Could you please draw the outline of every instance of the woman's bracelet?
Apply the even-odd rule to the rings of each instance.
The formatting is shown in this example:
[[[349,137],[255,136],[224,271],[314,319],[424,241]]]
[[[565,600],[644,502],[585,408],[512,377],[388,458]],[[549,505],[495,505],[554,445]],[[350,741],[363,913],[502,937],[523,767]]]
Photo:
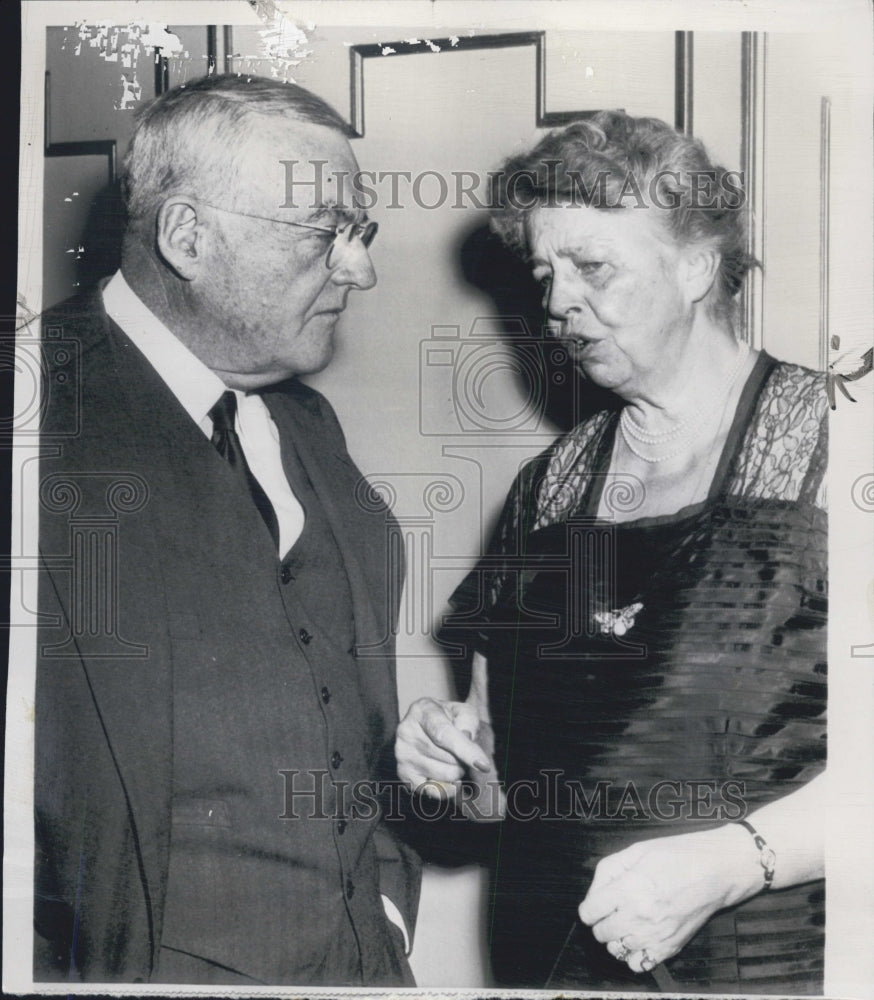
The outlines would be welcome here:
[[[776,852],[770,848],[765,840],[747,820],[737,820],[738,825],[743,826],[753,837],[756,846],[760,852],[759,861],[764,871],[764,890],[771,889],[774,877],[776,862]]]

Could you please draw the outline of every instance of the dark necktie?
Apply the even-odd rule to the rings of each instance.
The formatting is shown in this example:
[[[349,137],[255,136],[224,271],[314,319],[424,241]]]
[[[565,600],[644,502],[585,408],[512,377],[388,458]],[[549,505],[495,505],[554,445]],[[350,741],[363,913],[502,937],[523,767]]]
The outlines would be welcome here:
[[[223,393],[219,400],[208,413],[214,425],[211,442],[219,453],[235,471],[249,493],[266,524],[276,545],[279,543],[279,526],[274,509],[263,489],[249,469],[241,443],[235,429],[235,419],[237,408],[236,394],[228,390]]]

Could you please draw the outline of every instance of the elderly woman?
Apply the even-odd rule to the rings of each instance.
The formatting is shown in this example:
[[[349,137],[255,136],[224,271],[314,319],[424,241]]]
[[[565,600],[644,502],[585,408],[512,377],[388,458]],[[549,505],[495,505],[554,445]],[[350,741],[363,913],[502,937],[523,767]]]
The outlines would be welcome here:
[[[398,773],[413,787],[464,789],[468,815],[488,813],[459,779],[498,776],[505,796],[489,933],[496,981],[507,986],[707,992],[821,992],[824,912],[821,775],[825,759],[826,518],[823,491],[827,431],[824,376],[751,349],[736,333],[736,300],[749,266],[738,177],[712,165],[700,143],[655,120],[605,112],[546,137],[530,154],[508,161],[497,185],[493,229],[526,258],[541,285],[551,333],[567,347],[582,377],[615,393],[617,407],[590,416],[522,469],[510,492],[487,554],[455,593],[445,636],[473,651],[472,687],[465,703],[416,701],[397,732]]]

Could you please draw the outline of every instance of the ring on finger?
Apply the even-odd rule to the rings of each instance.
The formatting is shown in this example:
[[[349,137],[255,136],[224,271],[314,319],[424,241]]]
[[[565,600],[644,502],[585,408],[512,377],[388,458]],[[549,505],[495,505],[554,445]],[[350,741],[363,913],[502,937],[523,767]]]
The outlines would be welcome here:
[[[648,949],[642,949],[641,967],[643,971],[651,971],[658,963],[649,955]]]
[[[631,953],[630,949],[626,946],[621,939],[610,943],[618,950],[611,952],[613,954],[617,961],[625,962]]]

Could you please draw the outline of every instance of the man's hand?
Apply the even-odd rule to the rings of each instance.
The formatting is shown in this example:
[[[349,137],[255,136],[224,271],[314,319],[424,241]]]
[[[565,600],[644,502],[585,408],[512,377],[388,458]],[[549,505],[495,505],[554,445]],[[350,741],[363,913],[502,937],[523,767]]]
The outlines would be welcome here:
[[[594,935],[614,957],[627,962],[633,972],[649,971],[656,965],[677,954],[714,912],[751,896],[762,887],[762,874],[747,832],[731,825],[712,830],[639,842],[598,862],[591,888],[579,908],[580,919],[591,927]]]
[[[459,782],[471,768],[486,774],[492,768],[486,754],[475,741],[479,734],[480,720],[476,708],[467,703],[422,698],[414,702],[398,727],[395,746],[399,776],[413,792],[423,786],[422,791],[435,797],[439,797],[442,791],[451,798],[456,794]]]

